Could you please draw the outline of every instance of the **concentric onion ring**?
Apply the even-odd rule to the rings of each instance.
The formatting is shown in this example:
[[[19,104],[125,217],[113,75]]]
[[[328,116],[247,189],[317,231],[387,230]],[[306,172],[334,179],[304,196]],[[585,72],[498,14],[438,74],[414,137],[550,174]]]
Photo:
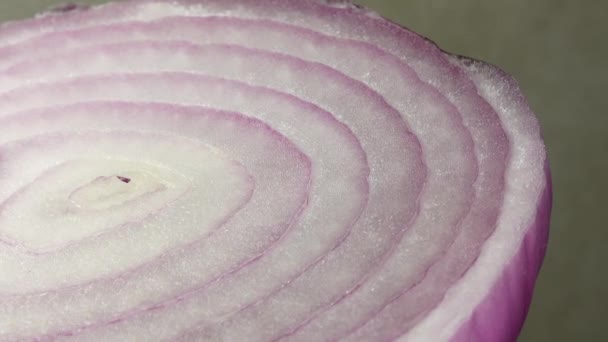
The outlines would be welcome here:
[[[546,158],[537,122],[512,79],[488,64],[445,54],[426,39],[347,2],[280,0],[202,0],[180,1],[153,0],[118,3],[89,9],[76,7],[0,27],[0,272],[0,340],[260,340],[407,340],[506,341],[515,339],[522,324],[545,247],[551,199]]]

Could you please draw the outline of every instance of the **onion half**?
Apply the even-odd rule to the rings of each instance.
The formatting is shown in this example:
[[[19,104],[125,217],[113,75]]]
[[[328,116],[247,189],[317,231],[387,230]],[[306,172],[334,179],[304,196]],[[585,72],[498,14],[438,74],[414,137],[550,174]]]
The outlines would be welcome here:
[[[309,341],[349,340],[460,341],[515,341],[523,322],[546,247],[551,203],[551,186],[548,165],[538,123],[513,79],[492,65],[445,53],[429,41],[347,1],[245,0],[150,0],[115,3],[92,8],[70,6],[25,21],[6,24],[0,28],[0,341],[43,340],[122,341],[126,340]]]

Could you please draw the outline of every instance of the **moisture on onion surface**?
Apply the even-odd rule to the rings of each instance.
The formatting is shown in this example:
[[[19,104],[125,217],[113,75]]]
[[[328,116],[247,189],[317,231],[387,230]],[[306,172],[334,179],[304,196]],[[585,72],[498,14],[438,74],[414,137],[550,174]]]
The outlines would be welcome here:
[[[551,200],[549,170],[539,125],[514,79],[488,63],[446,53],[426,39],[347,1],[295,0],[136,0],[94,7],[66,6],[31,19],[0,26],[0,335],[2,341],[485,341],[514,341],[521,330],[546,246]]]

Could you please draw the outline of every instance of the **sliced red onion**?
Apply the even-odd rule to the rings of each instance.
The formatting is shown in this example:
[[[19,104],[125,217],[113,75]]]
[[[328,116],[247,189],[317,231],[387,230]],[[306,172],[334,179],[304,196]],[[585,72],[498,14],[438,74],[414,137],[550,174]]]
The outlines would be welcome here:
[[[494,66],[446,54],[426,39],[345,1],[248,0],[125,1],[94,8],[71,7],[0,27],[0,271],[0,340],[215,340],[238,341],[299,340],[510,341],[516,338],[525,317],[546,244],[551,198],[547,161],[537,122],[514,81]]]

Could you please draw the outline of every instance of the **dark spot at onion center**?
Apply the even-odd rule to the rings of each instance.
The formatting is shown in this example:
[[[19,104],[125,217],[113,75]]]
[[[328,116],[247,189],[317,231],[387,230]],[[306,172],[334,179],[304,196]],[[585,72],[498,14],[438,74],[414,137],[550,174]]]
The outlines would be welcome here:
[[[129,183],[131,182],[131,178],[120,176],[116,176],[116,178],[123,182],[128,184]]]

